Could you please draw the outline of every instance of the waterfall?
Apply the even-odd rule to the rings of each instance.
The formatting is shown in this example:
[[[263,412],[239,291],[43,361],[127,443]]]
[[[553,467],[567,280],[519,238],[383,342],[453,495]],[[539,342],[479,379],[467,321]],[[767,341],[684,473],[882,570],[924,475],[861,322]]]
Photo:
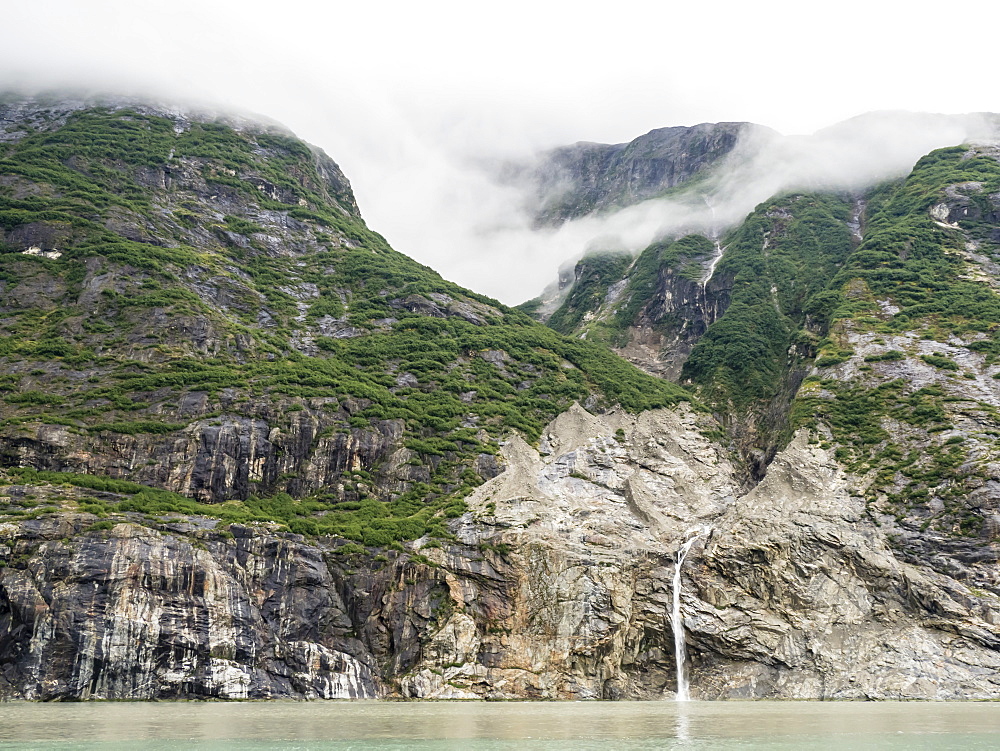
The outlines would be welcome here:
[[[708,238],[714,242],[715,250],[713,255],[710,259],[700,280],[700,284],[703,293],[714,273],[715,268],[721,259],[725,249],[718,240],[718,231],[716,223],[716,216],[714,207],[707,195],[702,197],[711,214],[711,225],[707,234]]]
[[[700,281],[700,285],[703,291],[714,274],[715,269],[724,254],[725,249],[718,240],[714,240],[715,249],[714,253],[709,261]]]
[[[676,554],[673,581],[673,597],[671,622],[674,640],[677,684],[676,701],[686,701],[690,700],[686,666],[687,658],[686,653],[683,621],[680,608],[681,569],[686,556],[697,539],[710,531],[708,527],[688,531],[688,537],[678,550]]]
[[[714,206],[707,195],[702,195],[702,199],[708,208],[711,214],[711,224],[707,236],[711,239],[716,239],[718,235],[716,224],[716,214]]]

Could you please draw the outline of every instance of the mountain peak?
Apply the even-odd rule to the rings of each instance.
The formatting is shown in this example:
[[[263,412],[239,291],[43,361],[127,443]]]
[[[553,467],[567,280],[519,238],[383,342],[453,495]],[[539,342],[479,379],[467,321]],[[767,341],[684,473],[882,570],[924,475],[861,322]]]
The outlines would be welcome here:
[[[751,134],[777,134],[768,128],[745,122],[722,122],[654,129],[628,143],[612,144],[581,142],[543,152],[533,163],[507,167],[507,177],[530,192],[537,225],[556,225],[585,215],[618,209],[662,195],[705,174],[733,151],[740,139]]]

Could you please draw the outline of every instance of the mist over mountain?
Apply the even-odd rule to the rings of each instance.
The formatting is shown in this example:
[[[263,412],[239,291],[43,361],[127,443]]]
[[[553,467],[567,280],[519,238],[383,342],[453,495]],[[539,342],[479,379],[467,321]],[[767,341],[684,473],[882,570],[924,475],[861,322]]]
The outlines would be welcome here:
[[[535,254],[533,270],[545,263],[552,269],[573,262],[588,250],[618,250],[635,253],[655,241],[699,231],[715,238],[744,219],[757,204],[779,193],[805,190],[862,191],[884,181],[903,177],[923,154],[934,149],[961,143],[993,143],[1000,132],[1000,117],[992,114],[947,115],[879,111],[859,116],[806,136],[783,136],[767,128],[745,124],[704,124],[688,129],[677,128],[654,131],[625,145],[580,144],[540,154],[534,161],[506,167],[503,180],[523,187],[521,209],[510,215],[511,224],[500,229],[493,218],[486,223],[495,229],[486,233],[487,253],[499,253],[500,240],[513,249],[531,247]],[[719,147],[705,150],[704,143],[677,141],[675,153],[650,154],[650,141],[679,132],[717,140]],[[636,165],[643,165],[648,174],[635,173]],[[556,279],[551,270],[546,285]],[[541,290],[524,290],[529,297]]]
[[[683,127],[659,128],[626,144],[605,144],[581,143],[545,152],[534,164],[509,164],[503,177],[531,192],[525,208],[535,212],[535,223],[540,226],[557,226],[568,220],[594,213],[605,213],[663,195],[699,175],[703,177],[735,148],[740,138],[754,137],[745,133],[759,128],[746,123],[722,123]]]

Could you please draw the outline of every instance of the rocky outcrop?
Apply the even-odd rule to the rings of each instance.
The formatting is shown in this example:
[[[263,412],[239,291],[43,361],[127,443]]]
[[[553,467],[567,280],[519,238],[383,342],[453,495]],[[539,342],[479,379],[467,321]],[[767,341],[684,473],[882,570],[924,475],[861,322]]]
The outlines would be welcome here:
[[[132,523],[116,524],[110,531],[86,532],[94,518],[69,515],[3,528],[4,541],[10,554],[28,558],[23,568],[0,568],[0,649],[3,655],[2,695],[30,699],[140,699],[192,697],[237,698],[370,698],[379,694],[369,659],[348,636],[351,624],[320,550],[296,538],[233,525],[224,537],[211,531],[214,522],[176,521],[155,529]]]
[[[697,698],[1000,698],[1000,582],[996,578],[997,545],[980,546],[978,559],[965,558],[961,580],[894,552],[891,528],[869,513],[853,478],[803,432],[776,457],[764,481],[743,494],[728,456],[704,434],[713,422],[689,410],[593,415],[576,406],[549,425],[537,449],[514,437],[504,448],[506,470],[473,493],[470,512],[454,522],[451,544],[420,540],[401,550],[366,549],[323,538],[310,541],[266,525],[249,528],[197,517],[121,518],[96,527],[90,514],[69,513],[3,526],[0,577],[0,694],[26,698],[306,697],[523,698],[671,698],[676,687],[670,612],[674,553],[695,525],[712,530],[694,545],[683,570],[682,609],[689,653],[692,695]],[[66,505],[80,489],[48,488],[48,502]]]
[[[690,127],[680,126],[656,129],[625,144],[610,145],[584,142],[543,153],[532,165],[508,165],[504,175],[507,180],[525,187],[532,193],[531,205],[538,225],[557,225],[567,220],[610,209],[621,208],[658,196],[708,170],[733,150],[740,138],[749,133],[770,133],[769,129],[747,123],[704,123]]]
[[[536,682],[549,697],[659,698],[675,690],[671,626],[667,623],[674,553],[694,526],[707,525],[713,530],[705,543],[697,543],[686,564],[683,599],[694,696],[704,698],[766,697],[831,698],[993,698],[997,693],[999,591],[991,573],[996,546],[978,564],[973,585],[903,562],[892,549],[889,533],[866,513],[865,504],[829,452],[810,444],[804,433],[775,459],[763,483],[741,496],[731,463],[698,432],[698,419],[692,414],[598,418],[578,412],[557,419],[539,455],[523,445],[507,447],[512,463],[523,471],[499,476],[476,492],[480,509],[495,503],[494,520],[514,552],[524,579],[516,608],[531,638],[512,633],[506,668],[513,677],[546,665]]]
[[[151,433],[113,436],[106,433],[90,436],[58,426],[40,426],[31,434],[0,443],[0,461],[9,466],[25,466],[45,470],[130,478],[139,483],[157,486],[207,502],[247,497],[254,492],[280,487],[300,496],[337,485],[345,471],[379,465],[378,483],[386,488],[409,480],[412,470],[403,464],[410,458],[402,444],[403,428],[401,421],[383,420],[368,428],[344,429],[350,415],[349,406],[327,398],[316,398],[307,409],[300,406],[284,416],[280,413],[294,402],[278,400],[261,415],[252,404],[232,413],[177,425],[177,430],[167,437]],[[203,409],[209,402],[205,394],[192,394],[193,409]]]
[[[894,551],[889,532],[872,519],[850,478],[841,471],[828,452],[810,444],[803,433],[771,463],[767,477],[720,518],[699,566],[692,574],[701,602],[691,601],[697,612],[688,624],[694,646],[695,674],[704,666],[701,690],[704,697],[895,698],[955,699],[996,697],[998,689],[1000,602],[994,581],[988,590],[903,562]],[[987,584],[996,550],[985,556],[975,578]]]

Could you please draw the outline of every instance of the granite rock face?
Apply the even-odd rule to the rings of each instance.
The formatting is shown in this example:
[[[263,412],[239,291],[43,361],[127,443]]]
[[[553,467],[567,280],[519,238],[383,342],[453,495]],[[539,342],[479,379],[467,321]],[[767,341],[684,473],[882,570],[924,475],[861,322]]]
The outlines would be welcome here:
[[[25,568],[4,568],[0,575],[4,695],[29,699],[140,699],[206,697],[229,699],[286,697],[321,698],[371,698],[378,694],[372,667],[344,635],[351,625],[321,551],[288,536],[273,536],[233,525],[224,537],[186,521],[157,530],[125,522],[106,532],[86,533],[92,518],[65,516],[5,529],[5,543],[15,551],[28,550]]]
[[[998,551],[990,545],[974,569],[975,585],[903,561],[829,452],[800,435],[774,461],[766,478],[748,493],[741,492],[728,459],[698,431],[698,419],[691,413],[595,417],[576,410],[555,421],[539,454],[523,444],[507,446],[512,468],[477,491],[475,501],[510,548],[520,574],[510,633],[500,637],[489,672],[473,662],[447,669],[436,679],[440,665],[427,665],[403,686],[414,696],[451,696],[457,682],[479,696],[536,696],[550,698],[664,698],[676,689],[669,608],[672,595],[673,555],[694,529],[707,527],[711,532],[696,543],[683,568],[682,606],[691,665],[692,695],[699,698],[783,697],[790,698],[982,698],[998,696],[1000,599],[993,571]]]

